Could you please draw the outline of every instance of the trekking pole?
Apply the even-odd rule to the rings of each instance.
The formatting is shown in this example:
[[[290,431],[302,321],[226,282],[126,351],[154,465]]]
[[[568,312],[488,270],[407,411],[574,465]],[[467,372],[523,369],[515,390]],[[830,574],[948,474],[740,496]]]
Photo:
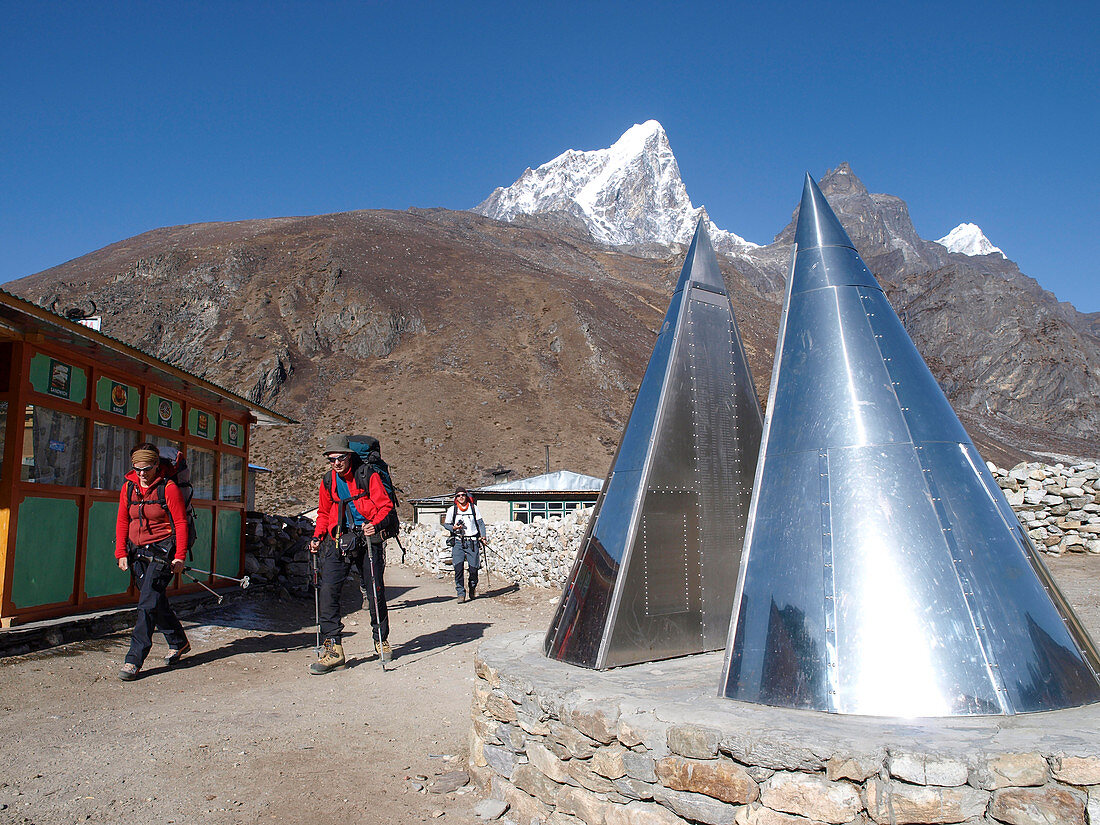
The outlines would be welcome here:
[[[311,565],[311,580],[314,592],[315,600],[316,645],[315,649],[315,653],[319,654],[321,647],[321,633],[319,611],[319,583],[317,559],[317,554],[311,550],[309,552]]]
[[[373,543],[370,536],[364,536],[366,543],[364,565],[364,569],[370,569],[370,586],[373,597],[367,599],[372,608],[374,628],[377,628],[378,639],[374,640],[374,632],[372,628],[372,641],[376,641],[378,648],[378,655],[383,674],[387,672],[381,638],[382,632],[378,602],[379,598],[384,598],[384,592],[379,594],[374,566]]]
[[[490,556],[489,558],[490,545],[486,540],[482,545],[484,551],[484,564],[486,579],[486,583],[487,587],[491,586],[490,563],[489,565]]]
[[[250,585],[250,577],[246,575],[244,577],[238,578],[203,569],[188,566],[183,569],[186,571],[191,571],[212,576],[218,578],[224,579],[236,582],[240,585],[241,589],[248,589]]]
[[[187,571],[193,568],[185,567],[181,572],[181,574],[201,587],[215,597],[219,605],[223,602],[223,597],[203,582],[190,575]],[[164,563],[164,560],[148,554],[142,553],[138,553],[133,557],[138,560],[142,560],[151,565],[154,563]]]
[[[182,574],[193,582],[197,584],[216,598],[217,604],[221,604],[223,600],[223,596],[215,591],[206,584],[190,575],[187,571],[192,568],[185,568]]]

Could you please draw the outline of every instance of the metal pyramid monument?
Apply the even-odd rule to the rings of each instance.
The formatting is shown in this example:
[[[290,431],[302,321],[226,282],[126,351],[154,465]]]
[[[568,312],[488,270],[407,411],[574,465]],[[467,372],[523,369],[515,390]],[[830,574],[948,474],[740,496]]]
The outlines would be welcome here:
[[[1065,601],[904,328],[815,183],[807,176],[798,219],[792,264],[781,320],[767,414],[720,693],[727,697],[762,704],[843,713],[910,717],[1020,713],[1057,709],[1100,701],[1100,661],[1095,647]]]
[[[723,648],[733,605],[732,583],[737,575],[763,420],[730,301],[706,228],[699,222],[617,452],[546,639],[545,650],[551,658],[599,669]]]

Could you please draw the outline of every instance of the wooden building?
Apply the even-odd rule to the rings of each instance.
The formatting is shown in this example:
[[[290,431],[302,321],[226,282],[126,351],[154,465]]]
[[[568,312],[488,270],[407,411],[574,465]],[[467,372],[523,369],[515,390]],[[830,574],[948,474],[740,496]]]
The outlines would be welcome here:
[[[118,569],[114,556],[115,527],[124,475],[130,470],[129,449],[143,440],[182,448],[191,470],[198,535],[191,565],[231,576],[241,576],[250,424],[290,424],[289,419],[90,328],[0,291],[0,430],[5,434],[0,476],[0,624],[6,625],[123,605],[137,600],[128,575]],[[170,592],[196,590],[199,586],[183,579]]]
[[[561,517],[570,510],[593,506],[597,500],[603,484],[602,479],[568,471],[558,471],[538,476],[471,489],[483,518],[487,524],[505,521],[532,522],[537,518]],[[414,523],[441,523],[453,501],[452,494],[444,494],[410,501],[414,511]]]

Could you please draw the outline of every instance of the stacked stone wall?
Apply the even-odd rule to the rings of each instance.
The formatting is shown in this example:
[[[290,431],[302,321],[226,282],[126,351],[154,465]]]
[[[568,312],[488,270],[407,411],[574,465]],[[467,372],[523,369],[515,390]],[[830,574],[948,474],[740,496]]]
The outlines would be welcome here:
[[[590,508],[569,511],[562,517],[538,518],[531,524],[516,522],[500,522],[487,525],[488,549],[482,562],[488,564],[492,576],[499,575],[510,582],[541,587],[561,587],[566,581],[588,522]],[[430,569],[438,573],[450,573],[450,550],[445,543],[447,534],[440,525],[419,524],[403,526],[401,541],[406,551],[406,562]]]
[[[311,595],[308,542],[314,528],[314,521],[303,517],[287,517],[248,511],[245,524],[245,572],[256,586],[282,588],[295,595]]]
[[[1049,554],[1060,555],[1066,552],[1100,553],[1100,465],[1094,461],[1069,465],[1059,464],[1020,463],[1008,471],[989,465],[997,482],[1036,546]]]
[[[713,825],[806,825],[813,823],[983,823],[1100,825],[1100,707],[1013,718],[892,721],[754,706],[713,697],[721,661],[713,654],[598,673],[545,660],[537,635],[512,634],[483,643],[477,659],[470,742],[470,773],[491,796],[510,805],[509,818],[519,825],[673,825],[680,822]]]
[[[1038,549],[1054,555],[1070,552],[1100,554],[1100,463],[1089,462],[1074,464],[1020,464],[1009,470],[988,466]],[[483,557],[493,575],[517,584],[559,588],[565,583],[587,526],[591,508],[573,510],[562,517],[538,518],[533,523],[503,522],[487,525],[488,549]],[[257,583],[283,587],[294,594],[309,596],[308,536],[312,535],[313,523],[310,519],[253,513],[246,520],[246,571]],[[402,523],[401,545],[405,548],[404,562],[444,574],[450,573],[450,552],[445,543],[447,535],[440,525]],[[386,548],[391,565],[401,559],[401,550],[392,540]]]

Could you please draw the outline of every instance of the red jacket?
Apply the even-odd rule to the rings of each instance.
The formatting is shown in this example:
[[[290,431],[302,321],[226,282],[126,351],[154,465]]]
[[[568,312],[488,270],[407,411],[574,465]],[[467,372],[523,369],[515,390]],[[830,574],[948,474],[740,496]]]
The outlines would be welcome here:
[[[382,483],[380,475],[376,472],[369,477],[369,495],[354,500],[353,505],[367,520],[377,527],[393,509],[393,504]],[[326,485],[331,476],[327,472],[320,483],[318,511],[314,536],[323,537],[337,527],[340,521],[340,505],[338,499]],[[351,496],[356,496],[364,491],[358,486],[353,467],[346,474],[341,476],[348,486]],[[335,478],[331,483],[335,487]]]
[[[138,546],[161,541],[170,537],[175,533],[175,559],[186,560],[188,537],[188,526],[182,493],[173,481],[163,481],[160,474],[152,486],[143,490],[136,472],[131,471],[126,474],[126,481],[134,483],[133,504],[129,504],[128,497],[129,484],[124,484],[120,493],[119,509],[116,524],[116,541],[115,558],[121,558],[127,555],[127,540]],[[163,483],[168,513],[160,506],[156,485]]]

